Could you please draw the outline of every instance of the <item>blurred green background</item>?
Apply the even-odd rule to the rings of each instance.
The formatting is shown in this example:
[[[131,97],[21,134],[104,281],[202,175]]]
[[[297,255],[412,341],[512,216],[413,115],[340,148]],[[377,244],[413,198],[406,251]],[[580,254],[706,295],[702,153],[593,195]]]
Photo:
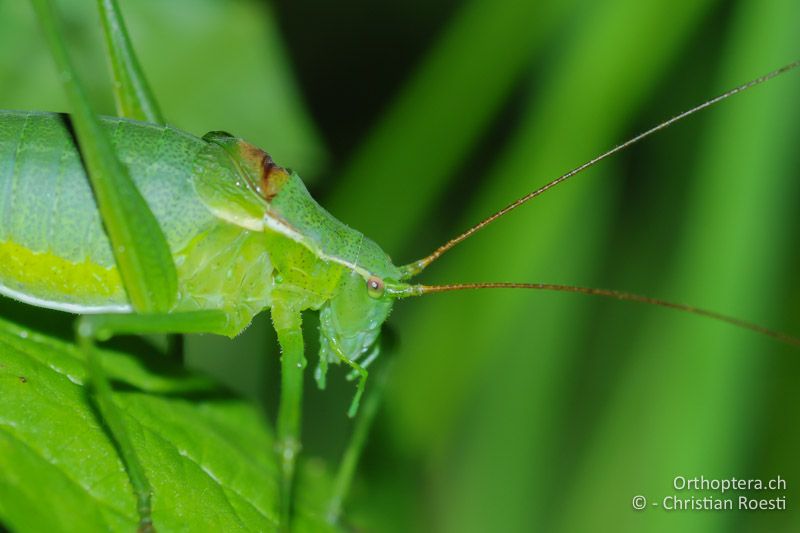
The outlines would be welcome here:
[[[401,264],[417,258],[507,202],[673,114],[799,57],[796,0],[748,1],[682,0],[455,0],[398,2],[279,0],[268,3],[240,0],[120,0],[145,70],[170,122],[195,134],[219,128],[246,137],[304,176],[311,191],[333,214],[375,240]],[[391,320],[393,347],[379,364],[393,363],[388,390],[347,507],[349,524],[366,531],[796,531],[800,526],[800,428],[798,421],[800,361],[797,351],[740,329],[660,309],[566,294],[487,292],[444,294],[399,303]],[[698,115],[597,166],[488,228],[431,267],[424,282],[537,281],[620,289],[695,304],[800,335],[800,231],[800,76],[795,72]],[[61,90],[26,2],[0,1],[0,108],[65,111]],[[267,318],[262,317],[238,340],[189,338],[189,361],[259,403],[270,418],[276,404],[277,352]],[[655,502],[670,494],[699,498],[720,493],[675,491],[671,481],[676,477],[787,479],[787,491],[747,494],[767,498],[786,495],[788,511],[632,511],[631,498],[638,493]],[[345,413],[354,388],[338,370],[323,393],[309,382],[304,425],[306,452],[335,464],[352,426]],[[96,101],[104,112],[113,113],[93,2],[61,2]],[[70,317],[2,301],[4,315],[68,336]],[[315,360],[316,319],[308,317],[309,359]]]

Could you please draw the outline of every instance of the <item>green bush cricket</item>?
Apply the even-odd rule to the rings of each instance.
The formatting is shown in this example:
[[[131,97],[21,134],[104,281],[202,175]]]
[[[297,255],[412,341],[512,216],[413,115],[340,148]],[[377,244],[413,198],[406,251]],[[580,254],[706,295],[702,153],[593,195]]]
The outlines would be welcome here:
[[[693,112],[799,65],[795,62],[676,117],[593,160],[519,200],[421,260],[396,268],[376,244],[335,220],[310,197],[298,176],[277,166],[266,153],[228,134],[212,133],[200,140],[168,127],[109,118],[98,123],[77,83],[67,85],[75,114],[76,144],[62,116],[11,112],[1,115],[10,154],[2,157],[7,169],[4,205],[12,221],[6,228],[3,282],[5,294],[30,303],[78,313],[100,313],[79,320],[78,337],[93,362],[94,381],[103,414],[118,441],[139,496],[143,528],[149,521],[149,488],[123,429],[115,426],[115,409],[99,364],[91,357],[92,343],[120,333],[201,332],[234,335],[246,327],[254,315],[269,306],[283,351],[282,400],[278,426],[284,462],[285,517],[298,445],[302,370],[305,364],[300,326],[300,310],[319,309],[322,327],[319,381],[324,384],[325,364],[339,361],[350,365],[361,377],[351,411],[355,412],[367,373],[362,367],[378,355],[377,337],[395,298],[470,288],[521,288],[582,292],[660,305],[717,318],[792,342],[796,340],[754,325],[703,310],[624,293],[547,284],[484,284],[429,286],[404,283],[447,250],[498,217],[607,156]],[[114,70],[120,80],[120,116],[162,123],[124,38],[110,47],[117,51]],[[65,79],[73,75],[46,2],[36,3]],[[26,208],[59,215],[51,226],[33,224]],[[22,179],[30,175],[40,176],[44,168],[59,169],[45,175],[54,182]],[[25,188],[35,186],[70,193],[49,195]],[[116,15],[113,1],[101,3],[107,18]],[[42,197],[60,201],[41,209]],[[87,239],[76,244],[76,225]],[[103,139],[111,136],[114,150]]]

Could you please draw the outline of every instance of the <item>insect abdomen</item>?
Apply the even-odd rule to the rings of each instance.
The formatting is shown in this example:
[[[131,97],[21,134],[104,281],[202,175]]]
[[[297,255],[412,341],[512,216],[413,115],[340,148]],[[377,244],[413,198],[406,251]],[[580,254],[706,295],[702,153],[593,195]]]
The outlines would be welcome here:
[[[109,305],[118,307],[125,304],[111,256],[88,183],[77,178],[82,172],[80,158],[64,120],[58,115],[36,113],[0,112],[0,283],[16,296],[44,300],[60,300],[67,304]]]
[[[111,249],[66,116],[59,114],[0,111],[0,289],[8,295],[38,305],[74,311],[119,310],[127,308],[127,301],[116,270]],[[189,245],[196,246],[198,236],[212,231],[220,223],[198,198],[193,185],[193,175],[198,154],[207,145],[202,140],[171,128],[115,118],[104,118],[118,156],[128,166],[131,176],[161,225],[174,256],[182,256]],[[226,248],[227,241],[215,241],[217,247]],[[197,265],[189,265],[194,270],[188,275],[197,276]],[[208,295],[194,294],[201,299]]]

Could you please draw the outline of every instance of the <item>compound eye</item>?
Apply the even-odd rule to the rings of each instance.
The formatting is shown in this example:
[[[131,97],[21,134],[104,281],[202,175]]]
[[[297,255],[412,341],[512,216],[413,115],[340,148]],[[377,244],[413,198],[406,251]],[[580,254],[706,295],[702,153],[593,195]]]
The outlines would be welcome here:
[[[385,286],[383,280],[375,276],[371,276],[367,281],[367,285],[368,295],[373,298],[379,298],[383,296],[385,290]]]

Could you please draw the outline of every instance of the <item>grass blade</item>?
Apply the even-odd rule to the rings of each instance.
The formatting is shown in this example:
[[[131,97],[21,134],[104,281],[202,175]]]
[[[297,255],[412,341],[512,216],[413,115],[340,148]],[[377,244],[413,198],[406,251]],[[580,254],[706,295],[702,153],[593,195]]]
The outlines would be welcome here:
[[[73,122],[82,155],[84,159],[102,218],[111,242],[114,256],[130,301],[135,310],[142,312],[167,312],[172,306],[177,296],[177,276],[168,245],[157,221],[129,176],[127,170],[116,157],[109,139],[92,108],[70,58],[50,0],[32,0],[54,58],[69,101],[73,109]]]
[[[778,473],[786,479],[797,473],[796,463],[786,460],[775,469],[762,466],[772,454],[754,450],[754,444],[771,424],[779,424],[781,408],[772,416],[765,416],[760,404],[774,384],[774,368],[779,360],[797,361],[797,352],[748,333],[725,327],[709,327],[687,317],[649,314],[646,328],[633,345],[629,364],[622,373],[591,437],[595,440],[563,508],[582,502],[582,516],[559,516],[563,532],[604,526],[591,517],[601,516],[618,531],[673,530],[702,532],[731,531],[731,523],[725,512],[645,513],[646,521],[626,509],[610,510],[591,496],[601,491],[610,499],[642,493],[660,504],[676,475],[702,474],[708,478],[740,476],[768,477]],[[798,189],[794,141],[800,133],[800,111],[795,101],[800,82],[797,75],[790,75],[737,100],[736,104],[708,117],[708,127],[702,136],[701,156],[686,182],[688,202],[670,277],[658,284],[658,292],[709,305],[767,324],[779,323],[774,303],[781,299],[797,276],[779,271],[791,261]],[[713,90],[726,87],[787,57],[786,51],[797,47],[795,21],[800,14],[796,1],[786,0],[764,3],[741,3],[731,12],[725,58]],[[783,512],[757,514],[750,525],[736,521],[739,530],[791,531],[796,525],[796,516]],[[771,446],[798,442],[780,425],[781,436]],[[721,496],[711,492],[678,491],[678,497]],[[764,499],[783,495],[779,493],[735,493]],[[629,421],[656,421],[645,430]],[[784,396],[782,405],[792,405]],[[788,418],[797,414],[789,408]],[[654,210],[663,213],[670,207]]]
[[[418,305],[407,329],[388,403],[398,437],[410,447],[446,446],[455,437],[471,444],[441,475],[454,477],[453,489],[444,495],[442,531],[529,530],[532,524],[540,526],[552,503],[548,500],[558,467],[557,436],[543,428],[555,427],[564,385],[583,344],[578,332],[595,303],[556,297],[527,297],[522,294],[493,294],[467,301],[468,296],[435,298]],[[483,187],[473,196],[476,205],[465,210],[460,229],[468,226],[525,191],[614,144],[629,133],[636,111],[655,89],[712,2],[647,2],[616,0],[582,13],[574,36],[564,36],[561,52],[531,92],[530,103],[520,121],[520,127],[495,168],[479,181]],[[429,281],[494,280],[565,280],[603,286],[594,278],[610,228],[619,182],[614,180],[612,160],[527,210],[520,210],[473,240],[427,275]],[[469,415],[469,433],[451,434],[456,423]],[[429,354],[457,354],[452,357],[433,357]],[[669,26],[662,23],[667,13],[671,17]],[[479,386],[480,397],[470,397]]]
[[[97,0],[113,79],[113,87],[118,116],[144,121],[162,124],[164,121],[157,103],[142,71],[132,45],[123,19],[116,0]]]

